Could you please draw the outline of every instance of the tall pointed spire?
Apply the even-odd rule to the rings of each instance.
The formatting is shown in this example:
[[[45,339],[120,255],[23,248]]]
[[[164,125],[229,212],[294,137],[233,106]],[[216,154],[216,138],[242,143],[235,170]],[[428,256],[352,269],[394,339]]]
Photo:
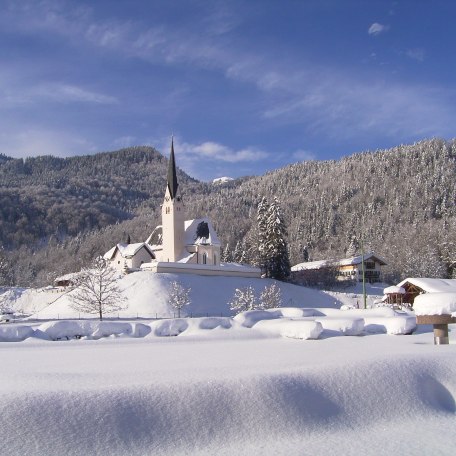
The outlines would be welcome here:
[[[175,198],[178,186],[176,169],[174,153],[173,137],[172,137],[170,157],[169,160],[169,165],[167,179],[167,183],[171,198],[171,200]]]

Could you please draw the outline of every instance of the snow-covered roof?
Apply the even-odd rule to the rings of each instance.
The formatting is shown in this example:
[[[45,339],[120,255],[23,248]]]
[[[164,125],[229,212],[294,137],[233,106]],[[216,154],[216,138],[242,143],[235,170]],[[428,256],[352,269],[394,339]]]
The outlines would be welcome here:
[[[416,297],[414,303],[414,310],[417,315],[443,315],[448,314],[456,317],[456,292],[440,292],[442,293],[423,294]]]
[[[322,260],[320,261],[304,262],[291,267],[291,271],[311,270],[315,270],[334,265],[334,262],[333,262],[329,260]]]
[[[188,220],[185,221],[185,237],[184,239],[185,245],[207,244],[212,245],[220,245],[220,242],[214,229],[209,219],[207,218],[198,218],[200,219]],[[197,230],[201,223],[207,224],[208,231],[206,236],[197,236]]]
[[[396,286],[403,287],[407,284],[411,284],[422,289],[424,292],[431,293],[456,292],[456,279],[450,279],[428,278],[407,278],[401,282]]]
[[[77,279],[81,276],[82,272],[74,272],[76,273],[71,273],[58,277],[54,279],[54,283],[68,281],[76,280]]]
[[[117,249],[123,258],[132,258],[143,246],[153,257],[153,252],[151,248],[148,244],[144,243],[140,243],[128,244],[119,243],[108,251],[103,257],[104,258],[110,260],[113,258]]]
[[[363,260],[363,256],[365,261],[372,260],[376,261],[382,265],[386,265],[387,264],[385,260],[381,257],[372,252],[364,255],[364,256],[361,255],[345,259],[342,259],[337,262],[340,266],[354,265],[361,264]]]
[[[296,265],[291,268],[292,271],[311,270],[315,270],[333,266],[337,267],[342,266],[357,265],[362,263],[363,256],[359,255],[359,256],[352,257],[344,259],[336,260],[325,260],[309,262],[304,262]],[[364,255],[364,261],[372,260],[376,261],[382,265],[387,265],[386,261],[381,257],[372,252]]]
[[[405,294],[406,292],[404,288],[399,286],[391,286],[384,289],[384,294]]]

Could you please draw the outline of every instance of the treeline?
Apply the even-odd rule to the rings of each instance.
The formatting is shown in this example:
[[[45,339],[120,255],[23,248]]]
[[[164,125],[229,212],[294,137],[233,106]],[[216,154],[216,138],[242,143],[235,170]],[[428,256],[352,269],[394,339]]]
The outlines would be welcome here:
[[[232,251],[237,248],[243,258],[251,258],[249,251],[256,248],[256,217],[258,204],[263,196],[271,200],[276,197],[280,202],[288,232],[289,255],[292,265],[307,259],[343,258],[353,247],[353,240],[363,241],[365,250],[374,250],[387,260],[386,277],[391,283],[408,276],[449,277],[455,274],[456,248],[456,141],[432,139],[387,150],[355,154],[336,161],[316,161],[297,163],[261,176],[243,178],[220,185],[210,185],[196,182],[183,173],[179,174],[188,219],[207,214],[212,220],[222,243]],[[17,269],[14,282],[25,284],[47,284],[57,268],[60,273],[76,270],[93,256],[104,252],[130,234],[133,242],[144,241],[160,219],[159,206],[164,195],[167,160],[151,148],[132,148],[117,152],[65,159],[42,157],[22,161],[0,156],[0,197],[8,193],[8,209],[1,206],[0,223],[9,229],[1,235],[13,268]],[[69,196],[74,195],[73,206],[67,205]],[[30,209],[31,213],[22,218],[17,215]],[[44,239],[42,248],[37,248],[37,242]],[[50,201],[59,201],[56,209]]]

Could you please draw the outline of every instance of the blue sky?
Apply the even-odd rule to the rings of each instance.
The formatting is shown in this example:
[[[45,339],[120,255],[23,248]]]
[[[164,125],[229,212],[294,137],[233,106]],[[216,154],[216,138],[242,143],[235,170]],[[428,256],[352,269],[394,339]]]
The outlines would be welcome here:
[[[0,0],[0,152],[15,158],[47,154],[66,156],[114,150],[127,146],[149,144],[168,155],[170,136],[174,133],[177,164],[192,176],[205,180],[221,176],[259,174],[294,162],[309,159],[334,159],[359,151],[385,148],[435,136],[450,138],[456,137],[455,2],[448,0],[389,1],[385,0],[179,1],[132,0],[128,1]]]

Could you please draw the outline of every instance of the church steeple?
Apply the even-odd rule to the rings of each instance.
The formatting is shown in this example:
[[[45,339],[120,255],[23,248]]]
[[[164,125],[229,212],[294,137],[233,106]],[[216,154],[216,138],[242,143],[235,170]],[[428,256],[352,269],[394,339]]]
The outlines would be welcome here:
[[[168,171],[167,180],[168,189],[170,194],[171,199],[174,199],[176,195],[178,186],[176,169],[174,153],[173,137],[172,136],[171,148]]]
[[[174,151],[173,139],[172,138],[167,179],[167,187],[165,193],[164,201],[162,207],[162,248],[161,261],[166,261],[175,262],[180,260],[184,253],[185,216],[183,203],[178,186],[176,169]]]

